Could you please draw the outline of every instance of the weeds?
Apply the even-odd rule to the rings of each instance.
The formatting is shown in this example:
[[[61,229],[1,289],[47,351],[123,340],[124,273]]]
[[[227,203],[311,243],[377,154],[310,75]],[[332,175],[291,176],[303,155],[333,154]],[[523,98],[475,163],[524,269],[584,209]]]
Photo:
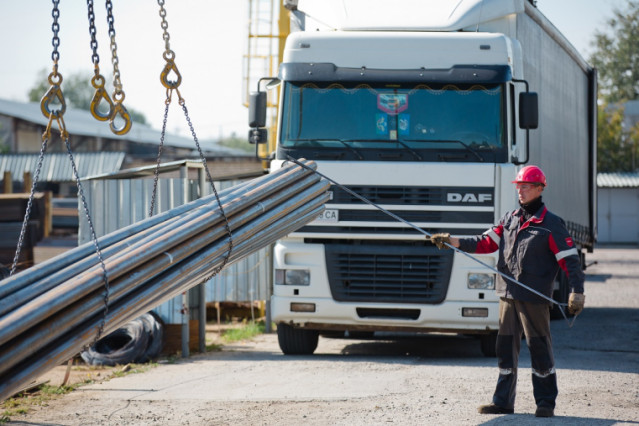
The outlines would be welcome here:
[[[35,406],[46,406],[50,400],[66,394],[83,385],[97,383],[90,375],[84,382],[65,386],[54,386],[43,384],[33,391],[20,394],[1,403],[0,408],[0,425],[10,422],[14,416],[26,414]],[[224,343],[230,343],[250,339],[265,332],[265,324],[263,320],[257,322],[244,320],[240,326],[224,331],[221,337],[222,343],[212,343],[206,346],[206,352],[221,351]],[[129,364],[113,370],[109,375],[105,376],[103,380],[108,380],[114,377],[122,377],[130,374],[143,373],[157,366],[156,362],[146,364]],[[166,357],[169,364],[174,363],[180,358],[176,355]]]
[[[53,386],[46,384],[42,384],[34,391],[22,393],[3,402],[2,407],[3,411],[0,415],[0,425],[11,421],[11,417],[22,414],[27,414],[33,406],[46,406],[49,401],[59,396],[70,392],[76,388],[76,385],[58,386]]]
[[[22,393],[6,400],[0,406],[0,424],[4,424],[12,420],[12,416],[27,414],[33,406],[46,406],[48,402],[60,396],[68,393],[83,385],[95,383],[94,379],[88,378],[81,383],[59,386],[52,386],[45,383],[39,386],[34,390]],[[157,363],[150,363],[146,364],[128,364],[120,368],[114,369],[109,375],[105,376],[104,381],[114,377],[121,377],[130,374],[145,372],[157,366]]]
[[[228,343],[252,338],[259,334],[263,334],[265,329],[265,324],[263,321],[255,322],[248,322],[244,320],[241,327],[237,328],[233,328],[225,331],[222,336],[223,340]]]
[[[211,343],[211,344],[206,345],[206,352],[218,352],[222,350],[223,346],[223,345],[215,343]]]

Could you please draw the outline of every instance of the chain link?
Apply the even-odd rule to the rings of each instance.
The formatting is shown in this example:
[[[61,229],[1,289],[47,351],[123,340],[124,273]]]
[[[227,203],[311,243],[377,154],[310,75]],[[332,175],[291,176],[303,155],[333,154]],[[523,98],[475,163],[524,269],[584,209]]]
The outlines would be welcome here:
[[[44,156],[47,146],[49,140],[50,130],[53,118],[53,114],[50,114],[49,121],[47,128],[43,134],[43,140],[35,172],[23,222],[18,241],[14,258],[10,272],[10,277],[14,274],[18,265],[22,247],[24,243],[24,239],[33,204],[33,201],[40,174],[42,167]]]
[[[57,73],[59,54],[57,50],[59,43],[58,32],[60,28],[57,20],[60,14],[58,8],[59,0],[52,0],[54,24],[52,28],[53,34],[53,49],[52,57],[54,64],[54,71],[50,74],[48,79],[51,86],[41,101],[41,110],[48,119],[48,124],[42,136],[43,141],[26,210],[13,264],[11,269],[10,276],[14,273],[17,267],[22,246],[32,207],[34,197],[42,166],[44,156],[51,133],[52,121],[56,119],[61,137],[65,142],[79,194],[89,226],[94,246],[103,274],[103,279],[105,286],[103,318],[95,337],[94,344],[100,339],[104,329],[108,312],[110,289],[106,267],[97,238],[80,179],[78,171],[71,149],[69,137],[63,117],[65,104],[64,97],[60,85],[63,77]],[[50,111],[49,102],[56,96],[62,104],[61,110]],[[89,13],[91,19],[91,7]]]
[[[15,254],[10,272],[10,276],[14,274],[17,268],[31,212],[36,189],[42,167],[44,156],[50,136],[52,121],[60,114],[64,113],[65,105],[64,99],[59,85],[62,81],[62,77],[58,72],[58,67],[59,55],[58,48],[60,44],[60,40],[58,35],[60,28],[58,21],[60,14],[59,7],[59,0],[52,0],[53,5],[52,10],[53,23],[51,28],[53,33],[52,42],[53,49],[51,56],[53,63],[53,70],[48,77],[48,81],[51,86],[41,100],[41,109],[43,113],[48,119],[48,124],[42,136],[43,140],[32,184],[23,222],[18,240]],[[51,100],[57,98],[61,103],[61,107],[59,111],[50,111],[49,105]]]
[[[64,140],[72,167],[73,174],[84,211],[89,227],[96,254],[98,258],[101,267],[105,291],[103,298],[104,304],[103,317],[93,342],[93,346],[101,338],[106,324],[106,320],[109,310],[110,285],[109,283],[107,271],[98,241],[95,230],[81,182],[75,161],[72,152],[67,132],[65,139]]]
[[[90,111],[94,118],[100,121],[107,121],[112,117],[115,107],[105,88],[106,79],[100,73],[99,66],[98,43],[96,37],[95,17],[93,0],[87,0],[89,27],[89,31],[91,36],[91,40],[90,44],[92,51],[91,59],[94,65],[94,75],[90,81],[95,90],[90,105]],[[104,101],[108,105],[108,110],[104,112],[100,111],[99,106]]]
[[[161,133],[160,142],[158,150],[156,169],[155,169],[153,186],[152,195],[149,212],[149,217],[153,216],[156,199],[158,181],[159,179],[159,172],[164,142],[169,109],[170,103],[170,94],[167,94],[167,101],[165,101],[165,108]]]
[[[98,47],[98,43],[96,37],[95,19],[94,8],[93,0],[87,0],[88,12],[89,26],[89,30],[91,38],[90,45],[93,53],[91,58],[93,63],[96,67],[96,71],[99,63]]]
[[[115,39],[116,32],[114,26],[114,19],[112,11],[112,0],[106,0],[107,20],[109,27],[110,47],[112,55],[113,75],[114,81],[113,83],[115,90],[113,97],[116,101],[123,100],[124,96],[120,75],[119,66],[119,59],[117,53],[117,45]]]
[[[117,45],[115,39],[116,32],[114,26],[113,8],[111,0],[106,0],[107,20],[109,28],[110,46],[112,56],[113,74],[114,82],[113,80],[114,90],[112,97],[114,102],[109,121],[111,130],[114,134],[121,135],[125,134],[130,130],[132,123],[132,118],[123,104],[126,95],[122,89],[119,67],[119,59],[117,53]],[[119,128],[114,124],[118,114],[124,122],[123,126]]]
[[[155,173],[154,182],[150,212],[149,215],[152,215],[154,207],[159,175],[159,171],[169,108],[172,98],[173,90],[177,93],[179,105],[181,106],[207,176],[221,213],[225,221],[225,229],[228,235],[229,241],[229,248],[223,260],[222,264],[215,269],[205,280],[206,281],[216,275],[225,267],[229,260],[233,249],[233,238],[228,218],[225,213],[220,199],[196,134],[184,100],[181,95],[178,89],[181,82],[181,76],[174,61],[175,54],[170,48],[170,36],[168,32],[168,23],[166,19],[166,11],[164,7],[165,0],[158,0],[158,4],[160,8],[159,14],[162,19],[161,26],[163,30],[163,38],[165,42],[165,51],[163,54],[166,64],[161,74],[161,81],[166,89],[165,111]],[[177,80],[173,81],[168,80],[168,76],[170,72],[174,72],[177,76]]]
[[[172,59],[176,56],[170,48],[170,35],[168,32],[168,23],[166,19],[167,12],[164,8],[165,0],[157,0],[160,7],[159,15],[162,18],[161,27],[163,30],[163,39],[165,43],[165,51],[163,56],[165,60]]]
[[[206,281],[218,274],[226,265],[228,262],[233,249],[233,239],[228,218],[224,212],[218,193],[214,185],[213,179],[208,168],[205,156],[204,156],[189,115],[184,99],[180,99],[179,103],[182,108],[191,133],[192,135],[201,159],[207,176],[221,212],[225,221],[225,229],[229,238],[229,248],[225,257],[221,265],[214,269],[214,271],[204,280]]]
[[[58,8],[60,0],[52,0],[53,4],[52,15],[53,18],[52,29],[54,35],[52,39],[52,43],[53,49],[51,57],[54,63],[54,69],[57,75],[57,64],[59,59],[59,55],[58,48],[60,44],[60,40],[58,35],[60,27],[58,21],[60,14],[59,8]]]

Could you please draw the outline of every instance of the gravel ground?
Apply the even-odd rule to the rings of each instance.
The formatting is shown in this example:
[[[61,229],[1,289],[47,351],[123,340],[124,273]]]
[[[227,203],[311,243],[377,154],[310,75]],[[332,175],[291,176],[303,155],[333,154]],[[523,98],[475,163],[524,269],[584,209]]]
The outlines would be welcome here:
[[[276,334],[262,335],[250,341],[225,346],[223,351],[193,356],[173,364],[163,364],[143,374],[134,374],[81,388],[13,420],[10,424],[67,425],[347,425],[479,425],[508,424],[527,425],[550,424],[573,425],[596,425],[639,424],[639,248],[599,248],[587,257],[587,262],[598,261],[587,269],[586,308],[570,329],[563,320],[553,321],[552,328],[560,393],[554,419],[535,419],[529,355],[524,345],[520,361],[516,413],[512,415],[479,415],[476,406],[490,401],[498,373],[495,359],[482,357],[477,339],[440,335],[386,335],[367,340],[322,338],[314,356],[283,356],[279,350]]]

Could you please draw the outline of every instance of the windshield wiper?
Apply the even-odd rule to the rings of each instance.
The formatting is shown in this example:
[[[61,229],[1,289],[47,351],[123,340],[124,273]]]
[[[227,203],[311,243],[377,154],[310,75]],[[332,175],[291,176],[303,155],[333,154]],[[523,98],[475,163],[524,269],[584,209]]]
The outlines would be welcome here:
[[[444,143],[456,143],[460,144],[465,147],[466,150],[470,152],[474,155],[479,159],[479,161],[483,162],[485,161],[483,157],[467,144],[459,140],[428,140],[414,139],[411,139],[406,141],[415,142],[421,142]]]
[[[309,138],[304,138],[300,139],[290,139],[288,140],[295,141],[309,141],[313,142],[326,141],[331,141],[329,142],[336,141],[342,143],[346,148],[357,156],[359,160],[364,160],[364,157],[354,148],[347,143],[348,142],[353,142],[350,140],[335,139],[321,138],[317,138],[313,139]]]
[[[412,154],[414,157],[421,161],[423,161],[423,157],[403,142],[401,140],[377,139],[349,139],[348,142],[382,142],[384,143],[395,142],[399,144]]]

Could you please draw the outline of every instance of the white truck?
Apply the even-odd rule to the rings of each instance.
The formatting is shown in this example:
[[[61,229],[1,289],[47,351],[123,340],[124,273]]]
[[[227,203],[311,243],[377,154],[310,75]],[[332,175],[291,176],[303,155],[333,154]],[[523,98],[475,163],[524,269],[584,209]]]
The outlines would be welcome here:
[[[596,238],[596,73],[530,0],[392,0],[301,0],[291,7],[295,30],[288,37],[276,84],[280,83],[276,149],[269,167],[276,169],[290,157],[315,160],[321,173],[429,233],[448,232],[456,236],[470,236],[482,233],[517,204],[513,178],[521,166],[534,163],[544,170],[550,181],[542,197],[551,210],[562,217],[573,235],[585,265],[584,252],[591,252]],[[274,286],[270,304],[272,319],[276,322],[280,348],[286,354],[312,354],[322,333],[368,334],[381,331],[439,332],[479,336],[483,353],[493,357],[499,316],[494,272],[458,252],[438,249],[419,232],[335,186],[325,212],[313,222],[277,242],[274,248]],[[251,94],[249,122],[253,143],[264,143],[264,91]],[[567,300],[566,276],[558,274],[554,297],[559,301]],[[496,265],[495,254],[478,256],[485,264]]]

